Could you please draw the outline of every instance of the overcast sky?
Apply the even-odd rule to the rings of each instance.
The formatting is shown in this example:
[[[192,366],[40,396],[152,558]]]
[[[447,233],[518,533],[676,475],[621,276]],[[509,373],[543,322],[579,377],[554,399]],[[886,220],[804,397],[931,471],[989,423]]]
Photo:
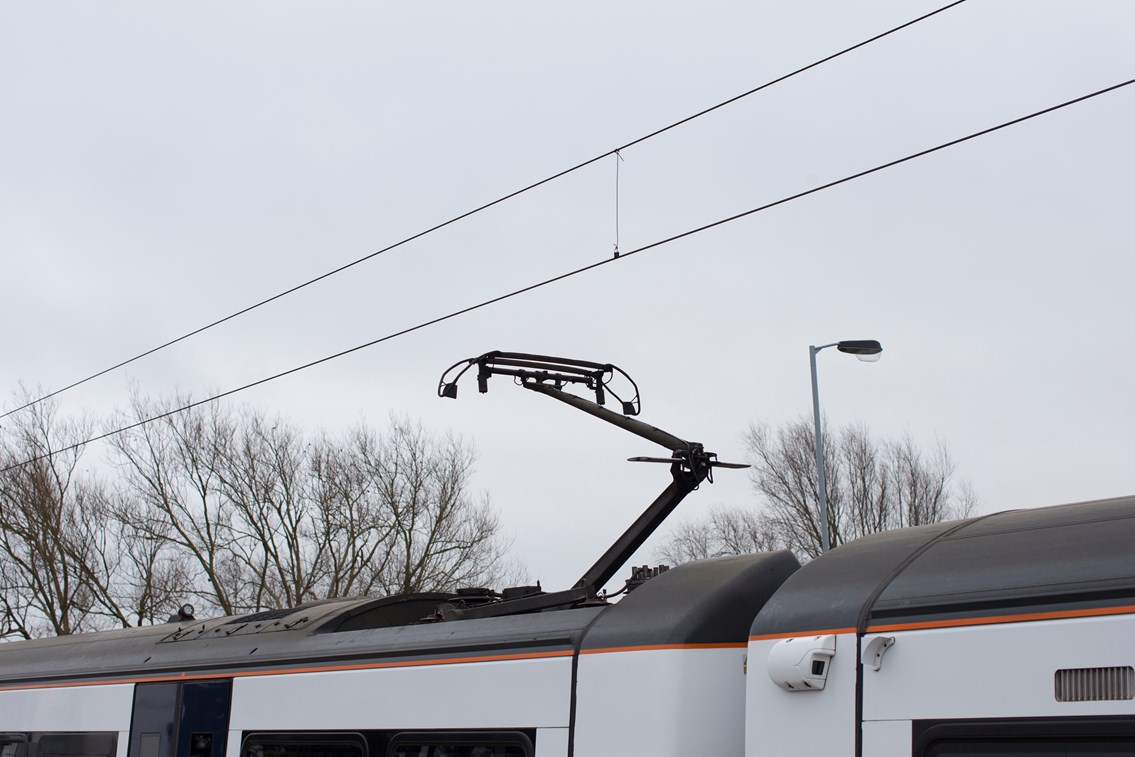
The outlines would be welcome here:
[[[2,268],[0,389],[63,385],[938,7],[922,1],[463,3],[273,2],[0,4],[0,249]],[[642,254],[246,392],[240,400],[330,432],[397,413],[473,438],[481,453],[475,485],[489,492],[530,575],[553,589],[571,584],[669,480],[665,468],[623,462],[660,449],[499,379],[484,397],[468,382],[456,402],[436,398],[437,377],[452,362],[494,349],[555,354],[618,364],[640,383],[645,420],[737,460],[749,421],[778,423],[811,414],[807,346],[844,339],[879,338],[886,353],[873,365],[830,350],[819,357],[822,403],[832,425],[861,422],[879,434],[946,442],[987,512],[1135,493],[1135,352],[1132,348],[1134,86]],[[1135,2],[1115,1],[971,0],[928,21],[628,150],[620,167],[620,248],[626,251],[934,145],[1135,77]],[[615,239],[615,161],[610,158],[62,395],[63,412],[101,415],[124,405],[130,380],[152,395],[223,391],[611,256]],[[726,471],[685,501],[676,519],[696,517],[715,504],[753,504],[746,474]]]

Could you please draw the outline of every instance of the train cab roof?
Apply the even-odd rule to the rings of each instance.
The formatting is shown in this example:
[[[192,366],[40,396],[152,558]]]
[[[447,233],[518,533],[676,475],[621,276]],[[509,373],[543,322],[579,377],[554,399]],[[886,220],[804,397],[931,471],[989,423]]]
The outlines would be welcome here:
[[[970,519],[891,531],[865,537],[837,548],[811,562],[795,573],[761,610],[750,629],[753,639],[818,633],[865,632],[983,624],[1008,621],[1106,614],[1113,609],[1135,605],[1135,496],[1036,509],[1009,511]]]
[[[775,552],[707,560],[679,566],[650,579],[616,603],[589,602],[575,608],[449,621],[421,622],[448,594],[421,594],[384,598],[329,600],[297,607],[238,616],[0,644],[0,685],[50,685],[56,682],[133,680],[240,675],[242,671],[311,671],[569,655],[582,650],[713,644],[743,644],[753,616],[800,565],[789,552]]]

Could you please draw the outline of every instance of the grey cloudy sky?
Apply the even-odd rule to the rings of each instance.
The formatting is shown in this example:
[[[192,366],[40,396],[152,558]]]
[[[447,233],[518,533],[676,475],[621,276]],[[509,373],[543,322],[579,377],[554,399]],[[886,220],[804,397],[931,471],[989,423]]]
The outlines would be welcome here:
[[[0,387],[58,387],[937,7],[921,1],[467,3],[273,2],[2,3],[0,16],[0,236],[3,336]],[[476,485],[490,492],[531,575],[554,587],[571,583],[667,482],[665,468],[621,462],[656,450],[622,432],[500,382],[484,397],[467,384],[457,403],[435,398],[437,377],[452,362],[495,348],[613,361],[640,382],[645,419],[736,460],[749,421],[782,422],[810,412],[807,345],[851,338],[878,338],[887,352],[872,366],[829,351],[820,356],[822,398],[831,423],[863,422],[878,433],[945,440],[988,511],[1131,494],[1135,371],[1131,332],[1131,215],[1135,86],[657,249],[250,391],[242,400],[331,432],[396,412],[475,438],[481,453]],[[1128,1],[971,0],[933,19],[623,153],[620,248],[640,246],[1135,76],[1135,5]],[[150,394],[226,390],[612,255],[615,161],[610,159],[404,247],[64,395],[63,411],[103,414],[124,403],[130,379]],[[689,497],[678,516],[693,517],[715,503],[752,503],[745,474],[722,472],[717,483]]]

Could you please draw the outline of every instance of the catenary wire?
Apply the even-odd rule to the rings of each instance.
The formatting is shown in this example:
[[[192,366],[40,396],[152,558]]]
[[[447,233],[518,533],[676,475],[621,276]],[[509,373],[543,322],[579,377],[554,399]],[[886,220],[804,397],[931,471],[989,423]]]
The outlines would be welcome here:
[[[609,264],[624,261],[630,257],[793,201],[855,180],[1041,116],[1135,84],[1135,78],[1125,81],[914,153],[750,209],[654,242],[623,253],[618,257],[607,258],[435,318],[356,346],[235,388],[138,421],[60,449],[52,450],[0,469],[2,473],[99,441],[298,372],[458,317]]]
[[[32,406],[199,334],[307,287],[395,249],[595,163],[729,105],[923,21],[961,4],[967,0],[956,0],[946,5],[774,79],[594,157],[542,179],[403,239],[239,310],[65,386],[45,394],[20,406],[0,414],[1,419]]]

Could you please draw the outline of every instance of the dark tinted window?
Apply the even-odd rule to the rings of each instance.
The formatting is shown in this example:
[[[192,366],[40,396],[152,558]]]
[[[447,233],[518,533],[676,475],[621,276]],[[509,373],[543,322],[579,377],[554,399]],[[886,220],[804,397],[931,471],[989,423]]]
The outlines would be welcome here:
[[[366,740],[358,734],[252,734],[245,740],[242,750],[242,757],[367,757]]]
[[[398,733],[391,741],[387,757],[531,757],[533,753],[532,743],[528,736],[519,732],[436,732],[428,733]]]
[[[116,750],[117,733],[42,733],[32,735],[32,757],[114,757]]]
[[[1015,755],[1019,757],[1135,757],[1135,719],[1124,717],[1083,717],[1079,718],[1029,718],[1005,720],[945,721],[923,721],[914,723],[914,756],[919,757],[993,757],[997,755]]]
[[[427,744],[402,742],[390,753],[392,757],[525,757],[526,753],[523,748],[515,744]]]
[[[1135,740],[1107,740],[1077,741],[1051,740],[1038,741],[1024,740],[966,741],[962,740],[935,743],[923,753],[927,757],[992,757],[996,755],[1017,755],[1021,757],[1132,757],[1135,753]]]
[[[23,734],[0,734],[0,757],[26,757],[26,740]]]

